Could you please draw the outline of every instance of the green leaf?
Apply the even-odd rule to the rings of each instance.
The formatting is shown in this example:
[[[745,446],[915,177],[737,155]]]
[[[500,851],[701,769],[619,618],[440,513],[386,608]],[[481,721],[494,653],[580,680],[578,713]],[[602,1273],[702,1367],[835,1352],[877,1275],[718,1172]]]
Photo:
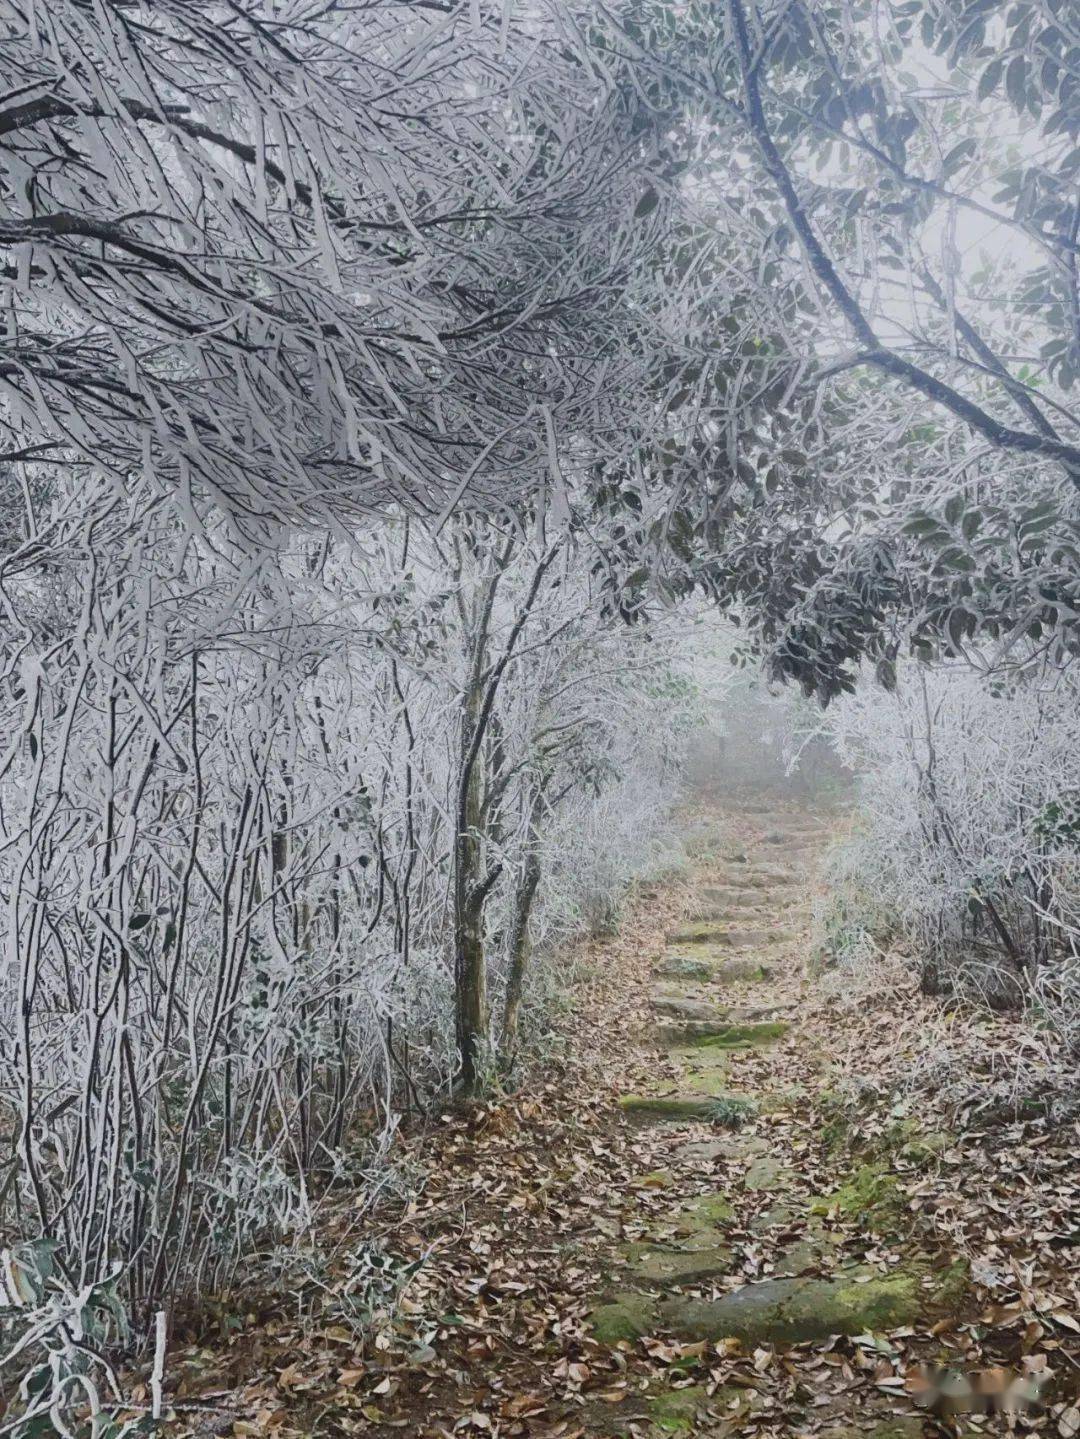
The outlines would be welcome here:
[[[976,139],[972,137],[964,140],[950,150],[943,161],[943,173],[946,178],[950,177],[958,171],[961,167],[975,152],[977,145]]]
[[[1003,73],[1005,64],[1004,59],[999,58],[992,61],[981,74],[977,88],[977,95],[980,100],[987,98],[999,84]]]
[[[1027,65],[1025,56],[1021,54],[1013,57],[1008,66],[1005,77],[1006,89],[1009,98],[1017,108],[1024,108],[1027,100],[1026,85]]]
[[[634,218],[644,218],[655,210],[659,202],[659,198],[655,189],[651,187],[643,194],[636,207],[634,213]]]

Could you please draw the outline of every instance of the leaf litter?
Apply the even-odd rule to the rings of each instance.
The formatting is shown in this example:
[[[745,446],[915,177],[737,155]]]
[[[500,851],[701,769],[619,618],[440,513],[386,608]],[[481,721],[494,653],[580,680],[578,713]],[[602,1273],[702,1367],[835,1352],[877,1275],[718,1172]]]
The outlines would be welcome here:
[[[734,1133],[699,1119],[672,1124],[633,1124],[618,1106],[622,1095],[677,1093],[688,1082],[683,1056],[658,1044],[652,998],[666,937],[709,885],[728,884],[764,840],[775,863],[778,831],[823,819],[777,800],[724,813],[728,844],[696,865],[695,885],[639,886],[618,933],[583,943],[572,957],[575,980],[562,1024],[562,1046],[524,1077],[519,1092],[437,1115],[401,1133],[399,1160],[411,1180],[411,1195],[359,1216],[343,1197],[317,1235],[321,1284],[242,1305],[174,1353],[171,1434],[474,1436],[538,1439],[620,1434],[635,1439],[669,1433],[829,1436],[1037,1432],[1073,1439],[1080,1433],[1080,1293],[1075,1263],[1080,1235],[1080,1126],[1040,1114],[990,1123],[946,1086],[911,1087],[943,1031],[972,1067],[1015,1050],[1015,1028],[1007,1019],[953,1015],[909,985],[882,992],[879,1003],[846,1004],[807,967],[808,930],[754,987],[753,1001],[795,1017],[778,1042],[724,1053],[724,1086],[758,1100],[758,1110]],[[900,1329],[788,1346],[679,1339],[661,1332],[605,1345],[592,1335],[588,1316],[619,1274],[627,1244],[679,1242],[687,1206],[722,1195],[731,1205],[722,1233],[731,1253],[730,1272],[676,1292],[708,1299],[780,1274],[848,1274],[856,1285],[916,1262],[924,1276],[959,1275],[946,1307]],[[386,1259],[385,1285],[352,1312],[359,1245]],[[792,925],[791,888],[762,894],[773,924]],[[718,1008],[746,1003],[745,984],[707,986]],[[755,1188],[746,1181],[763,1158],[774,1165],[775,1187]],[[807,897],[818,883],[812,858],[798,874]],[[1026,1408],[1000,1411],[1025,1383]]]

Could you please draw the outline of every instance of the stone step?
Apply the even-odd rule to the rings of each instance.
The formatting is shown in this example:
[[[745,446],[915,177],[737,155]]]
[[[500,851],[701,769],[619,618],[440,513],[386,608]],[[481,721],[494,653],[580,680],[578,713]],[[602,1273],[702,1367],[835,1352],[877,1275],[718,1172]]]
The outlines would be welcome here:
[[[675,1044],[687,1044],[697,1047],[726,1049],[756,1047],[773,1043],[786,1035],[790,1028],[787,1021],[776,1019],[767,1021],[702,1025],[691,1024],[670,1028],[678,1028],[684,1037],[671,1040]]]
[[[729,871],[728,878],[731,885],[739,888],[752,887],[759,889],[794,886],[805,883],[805,877],[789,869],[782,869],[775,866],[753,864],[738,871],[733,870]]]
[[[633,1282],[651,1287],[666,1288],[704,1283],[726,1276],[732,1272],[732,1249],[723,1244],[700,1249],[687,1250],[646,1243],[629,1245],[624,1272]]]
[[[718,1023],[729,1018],[727,1011],[714,1004],[688,998],[654,993],[651,999],[652,1008],[660,1014],[685,1021]]]
[[[733,1337],[746,1345],[809,1342],[840,1334],[849,1335],[886,1331],[912,1323],[923,1310],[917,1277],[905,1272],[857,1283],[849,1276],[834,1279],[788,1278],[747,1285],[714,1300],[682,1298],[659,1299],[632,1293],[621,1295],[593,1311],[592,1322],[596,1335],[609,1344],[617,1339],[637,1339],[662,1330],[679,1339],[716,1341]]]
[[[668,945],[688,945],[705,944],[729,948],[749,948],[794,942],[798,937],[794,931],[781,928],[757,928],[735,929],[724,927],[708,920],[688,923],[668,937]]]
[[[665,957],[652,971],[655,976],[664,978],[706,981],[713,979],[716,973],[717,964],[709,958],[675,954]]]
[[[734,885],[708,886],[701,889],[695,902],[699,907],[710,906],[742,909],[787,910],[801,900],[797,886],[785,884],[776,886],[772,889],[766,885]]]
[[[692,998],[655,991],[651,997],[652,1008],[659,1014],[686,1022],[723,1023],[751,1023],[774,1019],[789,1011],[787,1006],[777,1005],[746,1006],[735,1008],[721,1007],[704,999]]]
[[[619,1105],[628,1118],[648,1122],[674,1123],[705,1122],[721,1127],[737,1127],[755,1112],[754,1102],[741,1096],[703,1094],[690,1092],[685,1094],[651,1095],[625,1095],[620,1097]]]
[[[715,1108],[715,1101],[711,1096],[692,1094],[686,1095],[651,1096],[627,1095],[620,1097],[619,1106],[628,1117],[640,1120],[666,1122],[709,1121]]]

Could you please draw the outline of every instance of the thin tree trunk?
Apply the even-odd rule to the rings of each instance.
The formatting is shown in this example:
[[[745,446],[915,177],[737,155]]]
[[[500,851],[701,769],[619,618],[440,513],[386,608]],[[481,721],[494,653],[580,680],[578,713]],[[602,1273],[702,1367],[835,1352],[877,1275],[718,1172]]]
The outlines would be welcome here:
[[[479,717],[481,695],[478,686],[471,685],[466,697],[461,732],[461,760],[463,770],[455,851],[454,907],[456,1037],[460,1059],[459,1090],[466,1097],[473,1095],[478,1087],[482,1054],[488,1042],[488,1012],[486,970],[482,928],[481,867],[481,768],[474,758],[474,736]]]
[[[540,878],[541,869],[538,855],[530,848],[515,898],[509,941],[509,954],[510,962],[505,999],[500,1047],[500,1063],[504,1072],[510,1072],[517,1056],[519,1020],[525,975],[530,955],[529,921]]]

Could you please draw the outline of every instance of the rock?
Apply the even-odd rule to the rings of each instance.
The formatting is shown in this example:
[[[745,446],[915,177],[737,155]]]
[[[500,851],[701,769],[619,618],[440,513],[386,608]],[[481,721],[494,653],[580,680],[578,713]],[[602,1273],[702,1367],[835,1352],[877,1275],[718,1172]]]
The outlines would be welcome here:
[[[654,995],[651,1002],[653,1008],[659,1013],[695,1023],[717,1023],[725,1018],[725,1011],[714,1004],[666,995]]]
[[[759,888],[780,887],[799,884],[801,877],[788,870],[782,870],[765,866],[755,866],[739,876],[740,883]]]
[[[668,943],[674,945],[687,945],[708,944],[719,947],[732,948],[748,948],[792,942],[796,937],[792,931],[777,928],[745,929],[731,929],[722,927],[711,921],[697,921],[685,925],[679,930],[668,936]]]
[[[672,1159],[678,1163],[693,1163],[708,1164],[728,1152],[728,1147],[725,1141],[717,1139],[690,1141],[681,1145],[672,1152]]]
[[[655,1430],[663,1434],[679,1434],[693,1431],[698,1414],[709,1401],[705,1385],[693,1385],[685,1388],[654,1395],[647,1402],[647,1414]]]
[[[799,1276],[810,1270],[818,1270],[829,1251],[829,1247],[821,1242],[806,1237],[785,1246],[771,1255],[774,1265],[774,1272],[778,1275]]]
[[[692,980],[708,980],[714,977],[715,966],[706,960],[675,954],[667,957],[654,968],[653,972],[657,977],[682,978]]]
[[[758,1212],[749,1219],[748,1227],[752,1233],[762,1233],[771,1228],[790,1225],[794,1223],[798,1217],[798,1211],[788,1203],[778,1203],[763,1211]]]
[[[590,1317],[591,1327],[594,1335],[599,1342],[612,1345],[622,1341],[633,1341],[651,1333],[655,1323],[656,1300],[651,1296],[628,1292],[615,1295],[610,1301],[595,1308]]]
[[[790,1027],[786,1021],[775,1020],[763,1022],[712,1026],[708,1032],[697,1033],[690,1042],[697,1048],[747,1048],[771,1043],[786,1035]]]
[[[592,1321],[597,1338],[606,1343],[638,1338],[660,1329],[679,1339],[714,1341],[735,1337],[745,1346],[773,1343],[798,1343],[825,1339],[834,1335],[884,1331],[910,1324],[924,1313],[943,1304],[942,1295],[950,1282],[947,1274],[930,1294],[923,1292],[917,1272],[900,1270],[888,1276],[857,1282],[852,1278],[785,1278],[744,1286],[718,1299],[706,1300],[678,1296],[664,1297],[621,1293],[594,1311]]]
[[[824,1215],[834,1211],[847,1218],[857,1219],[867,1227],[879,1231],[895,1230],[904,1217],[906,1210],[905,1199],[895,1176],[879,1164],[866,1164],[859,1167],[847,1182],[834,1192],[814,1200],[810,1207],[812,1214]]]
[[[688,1202],[680,1213],[682,1222],[679,1227],[685,1232],[692,1234],[704,1228],[710,1228],[728,1222],[733,1218],[734,1212],[731,1202],[725,1195],[718,1193],[701,1196]]]
[[[711,975],[723,983],[760,982],[770,977],[770,971],[759,962],[749,959],[729,959],[712,968]]]
[[[683,1060],[683,1087],[689,1093],[709,1096],[715,1100],[723,1100],[734,1097],[729,1089],[729,1078],[726,1055],[735,1051],[721,1050],[696,1052],[720,1059],[721,1063],[706,1063],[695,1066],[689,1056],[696,1054],[692,1049],[681,1053]]]
[[[745,1025],[774,1020],[780,1016],[792,1012],[787,1006],[778,1005],[747,1006],[730,1009],[726,1011],[726,1019],[733,1025]]]
[[[670,1188],[674,1183],[674,1178],[671,1172],[667,1170],[655,1170],[631,1181],[632,1187],[655,1190],[664,1190]]]
[[[788,1187],[795,1177],[792,1171],[775,1158],[766,1156],[755,1160],[748,1166],[743,1177],[744,1187],[750,1190],[767,1191],[782,1189]]]
[[[700,903],[719,906],[748,907],[760,906],[764,900],[758,889],[752,886],[748,887],[730,885],[728,886],[709,887],[701,890]]]
[[[706,904],[694,907],[685,917],[690,923],[700,923],[712,925],[724,925],[733,922],[745,921],[756,916],[751,916],[731,906]]]
[[[663,1121],[710,1120],[716,1101],[708,1095],[671,1096],[645,1096],[629,1095],[620,1097],[619,1105],[628,1116],[637,1118]]]
[[[687,1020],[680,1023],[659,1025],[656,1031],[656,1039],[667,1048],[711,1046],[726,1048],[743,1048],[769,1042],[781,1036],[773,1032],[782,1021],[731,1023],[722,1014],[719,1020]]]
[[[918,1285],[912,1274],[900,1274],[859,1284],[843,1279],[779,1279],[746,1286],[716,1300],[664,1299],[650,1315],[650,1320],[681,1338],[712,1340],[737,1337],[744,1345],[767,1343],[796,1343],[827,1338],[835,1334],[855,1334],[893,1329],[912,1322],[920,1312]]]
[[[677,1248],[644,1242],[628,1246],[625,1257],[628,1276],[634,1283],[663,1287],[704,1283],[730,1274],[732,1270],[732,1252],[729,1246],[723,1244],[702,1248]]]
[[[710,921],[699,921],[684,924],[681,928],[667,935],[667,943],[674,946],[704,944],[725,944],[725,930]]]

